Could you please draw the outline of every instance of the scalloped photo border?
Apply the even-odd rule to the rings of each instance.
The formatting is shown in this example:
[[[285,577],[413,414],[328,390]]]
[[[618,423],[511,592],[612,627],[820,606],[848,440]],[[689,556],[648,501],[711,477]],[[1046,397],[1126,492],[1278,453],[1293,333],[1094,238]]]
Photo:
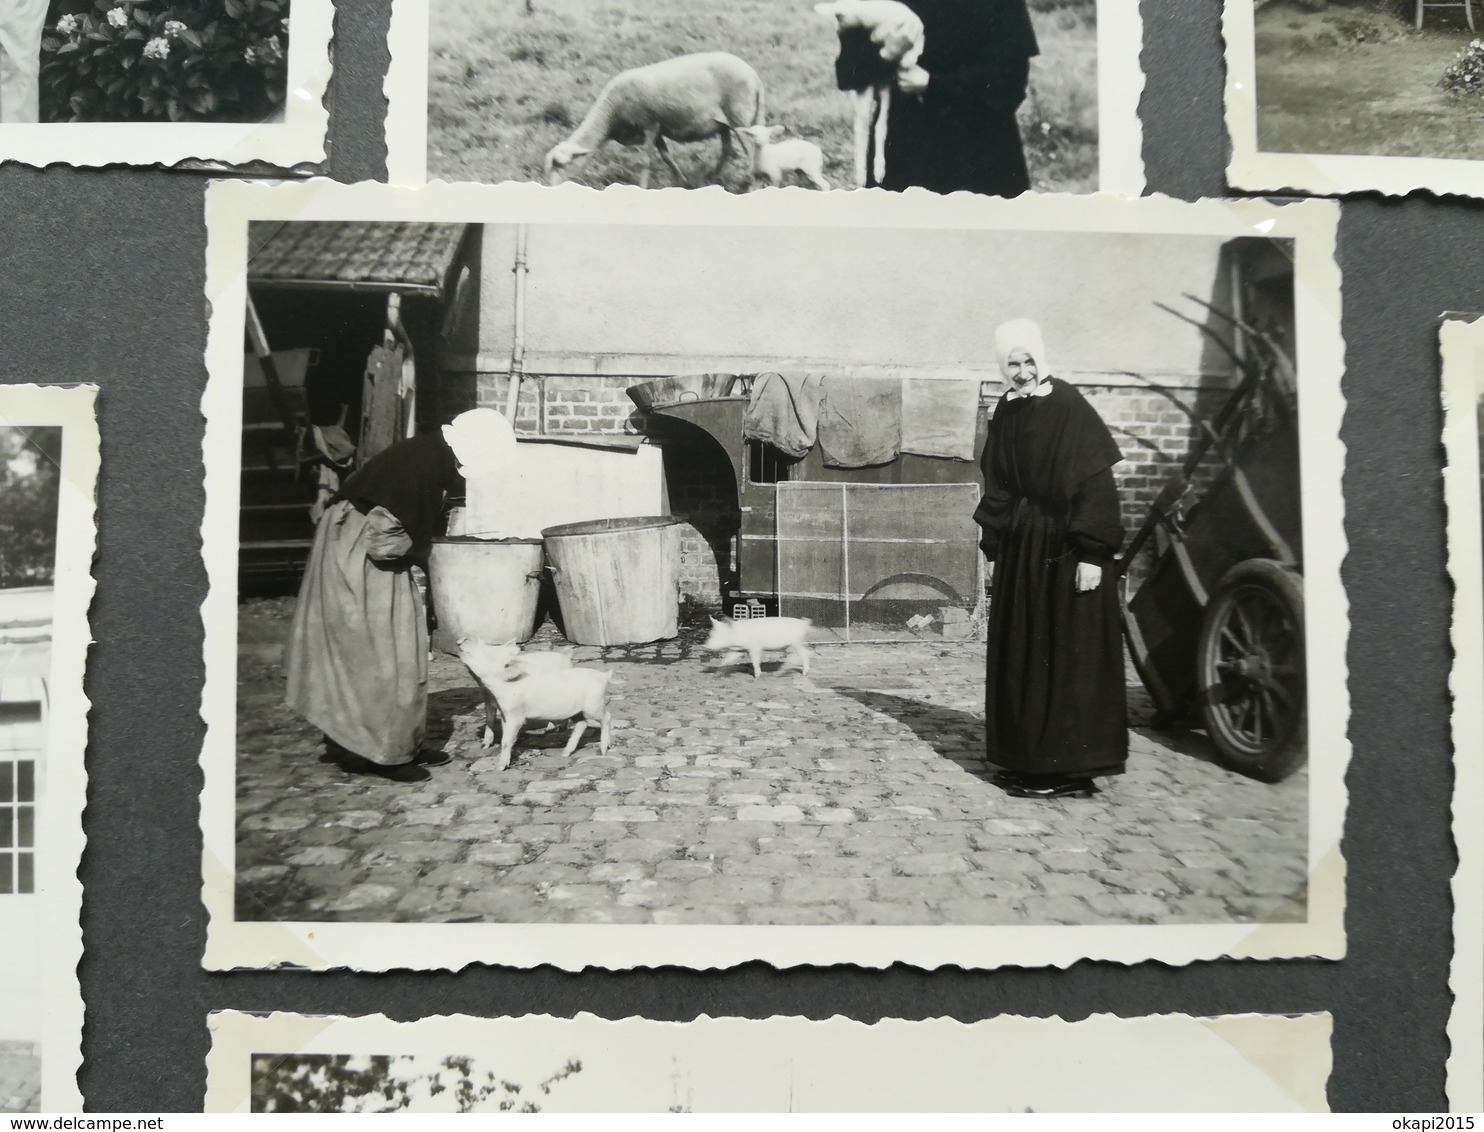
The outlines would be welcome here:
[[[1454,658],[1450,679],[1455,780],[1451,826],[1460,862],[1452,880],[1454,951],[1449,984],[1455,998],[1447,1027],[1451,1047],[1447,1068],[1447,1097],[1452,1111],[1473,1112],[1484,1110],[1484,552],[1481,547],[1481,524],[1480,399],[1484,392],[1484,316],[1473,314],[1446,317],[1440,329],[1445,450],[1444,488],[1447,517],[1448,571],[1453,584],[1451,636]]]

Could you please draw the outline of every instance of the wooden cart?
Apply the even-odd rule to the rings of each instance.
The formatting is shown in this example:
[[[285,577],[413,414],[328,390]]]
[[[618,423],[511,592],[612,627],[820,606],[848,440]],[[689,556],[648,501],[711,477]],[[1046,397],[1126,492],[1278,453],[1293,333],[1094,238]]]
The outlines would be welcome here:
[[[1236,387],[1210,421],[1195,419],[1203,434],[1180,468],[1169,477],[1124,555],[1126,635],[1133,662],[1159,710],[1162,723],[1203,727],[1225,765],[1256,778],[1277,781],[1301,765],[1306,755],[1305,648],[1299,443],[1295,370],[1290,351],[1291,329],[1251,322],[1192,299],[1211,314],[1210,323],[1227,328],[1220,340],[1240,376]]]

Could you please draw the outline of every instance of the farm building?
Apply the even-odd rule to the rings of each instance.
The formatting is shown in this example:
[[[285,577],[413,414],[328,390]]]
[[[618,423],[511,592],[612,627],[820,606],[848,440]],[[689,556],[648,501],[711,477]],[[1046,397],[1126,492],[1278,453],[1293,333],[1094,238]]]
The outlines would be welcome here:
[[[1043,325],[1055,374],[1079,386],[1111,426],[1126,458],[1116,471],[1131,532],[1238,381],[1239,351],[1226,322],[1202,304],[1266,325],[1292,345],[1292,279],[1283,246],[1267,240],[1148,234],[902,230],[801,229],[513,225],[287,224],[256,233],[250,287],[272,350],[316,350],[300,411],[317,426],[343,424],[352,444],[371,426],[374,349],[400,349],[414,364],[399,374],[399,434],[479,405],[511,410],[520,435],[576,445],[557,461],[596,451],[608,476],[625,477],[623,456],[660,448],[664,480],[641,476],[649,496],[685,522],[681,591],[713,607],[733,595],[789,591],[777,554],[777,481],[959,485],[971,495],[978,461],[905,455],[878,466],[847,470],[827,467],[815,454],[785,468],[737,430],[755,374],[814,372],[831,379],[973,384],[981,419],[1003,392],[991,341],[998,322],[1023,315]],[[738,375],[713,413],[657,408],[628,390],[662,379],[701,374]],[[302,463],[310,444],[300,435],[295,539],[307,548],[313,495]],[[292,454],[265,395],[250,380],[245,402],[280,445],[281,467]],[[899,510],[972,512],[973,500],[941,493]],[[972,541],[972,528],[961,524],[944,538]],[[244,505],[255,473],[244,466]],[[244,560],[251,514],[244,510]]]
[[[7,1006],[0,1014],[0,1041],[34,1040],[40,1030],[40,1007],[36,974],[39,969],[40,914],[35,861],[37,804],[44,774],[44,751],[51,652],[52,589],[48,586],[0,589],[0,919],[7,927],[0,935],[0,998]]]

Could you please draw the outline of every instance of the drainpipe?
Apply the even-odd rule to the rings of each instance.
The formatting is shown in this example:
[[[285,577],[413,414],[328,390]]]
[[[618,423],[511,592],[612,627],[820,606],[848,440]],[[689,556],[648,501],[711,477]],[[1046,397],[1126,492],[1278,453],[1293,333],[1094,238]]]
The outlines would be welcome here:
[[[515,426],[519,394],[524,372],[525,354],[525,285],[528,272],[527,250],[528,238],[528,225],[520,224],[517,230],[517,241],[514,265],[514,330],[505,415],[511,426]]]

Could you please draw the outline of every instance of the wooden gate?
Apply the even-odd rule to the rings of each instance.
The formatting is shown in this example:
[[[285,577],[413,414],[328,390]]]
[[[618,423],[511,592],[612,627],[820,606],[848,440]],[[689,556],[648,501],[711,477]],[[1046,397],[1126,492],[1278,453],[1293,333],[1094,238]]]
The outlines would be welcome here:
[[[915,617],[941,618],[944,608],[974,610],[983,592],[982,557],[978,548],[978,530],[972,518],[981,491],[976,483],[922,484],[883,484],[802,481],[777,484],[776,543],[779,615],[812,617],[819,629],[845,641],[912,639],[915,634],[906,622]]]

